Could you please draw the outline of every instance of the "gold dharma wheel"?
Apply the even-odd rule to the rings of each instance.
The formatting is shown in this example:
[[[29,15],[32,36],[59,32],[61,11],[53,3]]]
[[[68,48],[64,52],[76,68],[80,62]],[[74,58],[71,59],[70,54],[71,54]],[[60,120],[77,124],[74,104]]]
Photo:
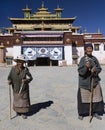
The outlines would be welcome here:
[[[68,39],[67,37],[66,42],[68,45],[71,41],[71,39],[69,38]]]

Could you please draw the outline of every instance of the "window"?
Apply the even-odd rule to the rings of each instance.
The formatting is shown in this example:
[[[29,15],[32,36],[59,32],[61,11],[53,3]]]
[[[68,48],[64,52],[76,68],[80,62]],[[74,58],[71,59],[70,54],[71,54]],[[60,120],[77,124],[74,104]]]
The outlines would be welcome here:
[[[94,49],[95,51],[99,51],[99,44],[94,44]]]

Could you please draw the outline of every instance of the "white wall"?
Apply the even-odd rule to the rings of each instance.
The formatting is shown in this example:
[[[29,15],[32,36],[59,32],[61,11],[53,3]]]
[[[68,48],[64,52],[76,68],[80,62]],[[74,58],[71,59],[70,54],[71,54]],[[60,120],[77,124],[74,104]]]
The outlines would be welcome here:
[[[64,56],[67,63],[67,65],[72,65],[72,46],[71,45],[69,46],[65,46],[64,49]]]
[[[7,46],[6,51],[6,56],[9,56],[13,57],[13,48],[11,47],[8,48]]]
[[[21,55],[21,46],[13,46],[13,59],[17,58],[17,56]],[[12,63],[15,64],[15,62]]]
[[[77,53],[79,57],[78,58],[77,64],[78,63],[79,63],[81,58],[84,56],[84,47],[77,47],[76,50],[77,48]]]
[[[100,64],[105,64],[105,54],[104,45],[105,44],[101,43],[100,42],[99,49],[98,51],[94,51],[94,49],[92,54],[97,57],[98,61],[99,59]]]

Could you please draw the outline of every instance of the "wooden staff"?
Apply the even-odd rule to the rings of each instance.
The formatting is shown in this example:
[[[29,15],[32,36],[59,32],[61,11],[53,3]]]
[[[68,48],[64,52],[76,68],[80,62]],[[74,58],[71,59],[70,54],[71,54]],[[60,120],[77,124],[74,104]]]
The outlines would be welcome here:
[[[9,111],[10,115],[9,113],[10,117],[11,120],[11,85],[9,85],[9,93],[10,105],[10,113]]]
[[[20,94],[23,88],[24,82],[22,82],[21,85],[19,92],[19,94]],[[25,66],[25,71],[27,68],[26,67],[26,63]],[[23,78],[24,79],[26,75],[24,75]]]
[[[22,83],[20,88],[19,93],[20,94],[23,88],[24,83]]]
[[[93,117],[92,116],[92,108],[93,96],[93,88],[94,82],[94,78],[92,76],[91,86],[90,99],[90,109],[89,113],[90,119],[90,124],[91,122]]]

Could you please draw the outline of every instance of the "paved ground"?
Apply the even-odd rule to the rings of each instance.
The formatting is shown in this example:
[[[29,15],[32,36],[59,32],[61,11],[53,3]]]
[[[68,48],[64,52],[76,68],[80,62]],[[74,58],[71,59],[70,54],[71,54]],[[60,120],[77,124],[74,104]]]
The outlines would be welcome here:
[[[7,81],[7,76],[11,67],[6,65],[4,68],[2,64],[0,67],[0,130],[105,130],[105,114],[102,118],[102,120],[98,120],[94,118],[93,119],[91,123],[89,123],[89,117],[85,117],[83,121],[78,120],[77,107],[77,97],[78,79],[77,66],[63,67],[29,67],[30,70],[34,78],[34,79],[30,84],[30,92],[31,104],[32,104],[31,108],[31,112],[26,120],[22,119],[22,117],[15,117],[15,113],[12,109],[12,118],[10,121],[9,116],[9,95]],[[100,75],[101,79],[102,79],[101,84],[103,92],[103,96],[105,100],[105,66],[102,66],[103,70]]]

